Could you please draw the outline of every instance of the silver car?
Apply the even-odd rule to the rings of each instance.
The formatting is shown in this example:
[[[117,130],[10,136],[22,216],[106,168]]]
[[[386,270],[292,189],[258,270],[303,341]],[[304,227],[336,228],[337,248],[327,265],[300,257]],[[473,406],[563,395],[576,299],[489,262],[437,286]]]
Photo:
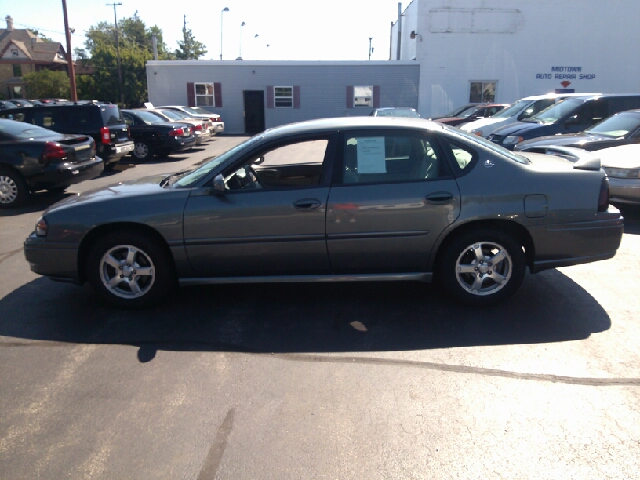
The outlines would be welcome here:
[[[534,272],[614,257],[621,240],[624,221],[618,210],[608,205],[609,184],[598,159],[587,151],[575,164],[553,155],[513,153],[474,135],[430,121],[392,117],[355,117],[308,121],[267,130],[191,171],[122,184],[68,198],[46,210],[23,247],[33,272],[56,279],[80,283],[89,281],[99,294],[121,306],[143,306],[163,300],[178,285],[260,282],[304,282],[404,280],[437,281],[454,301],[473,306],[493,305],[511,296],[522,283],[527,268]]]

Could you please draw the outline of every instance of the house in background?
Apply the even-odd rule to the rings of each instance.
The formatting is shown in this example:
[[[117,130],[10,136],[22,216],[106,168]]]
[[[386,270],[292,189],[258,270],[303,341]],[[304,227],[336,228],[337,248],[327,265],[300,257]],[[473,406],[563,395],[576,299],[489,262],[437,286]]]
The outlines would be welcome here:
[[[13,29],[13,18],[9,16],[5,18],[7,25],[7,29],[0,29],[0,94],[8,98],[22,98],[26,97],[25,86],[22,76],[32,72],[36,72],[45,69],[52,70],[67,71],[67,63],[65,51],[61,43],[45,41],[26,29]]]

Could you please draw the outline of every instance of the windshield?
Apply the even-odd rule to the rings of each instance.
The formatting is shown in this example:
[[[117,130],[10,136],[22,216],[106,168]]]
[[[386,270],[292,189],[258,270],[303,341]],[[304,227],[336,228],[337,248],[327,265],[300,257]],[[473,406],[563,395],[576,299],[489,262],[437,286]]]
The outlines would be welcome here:
[[[187,112],[191,114],[200,115],[209,115],[209,112],[204,111],[202,108],[198,107],[182,107],[185,113],[186,112]]]
[[[106,125],[124,124],[125,121],[117,105],[105,105],[100,108],[102,118]]]
[[[577,109],[581,105],[585,102],[581,99],[568,99],[551,106],[526,120],[524,121],[539,122],[545,124],[551,124],[566,116]]]
[[[474,113],[479,110],[480,107],[474,106],[466,109],[461,112],[457,115],[456,114],[457,117],[466,118],[473,114]]]
[[[152,123],[157,123],[162,122],[167,120],[165,119],[164,119],[160,116],[152,112],[142,110],[133,112],[134,113],[142,120],[147,124]]]
[[[522,100],[517,102],[513,105],[498,112],[490,118],[508,118],[516,115],[522,110],[533,102],[529,100]]]
[[[181,116],[178,112],[171,110],[160,110],[159,113],[173,120],[175,120],[179,121],[184,119],[186,117]]]
[[[454,135],[461,137],[474,144],[478,144],[485,148],[490,150],[494,153],[513,161],[523,164],[529,164],[530,162],[528,159],[504,148],[482,137],[451,127],[446,127],[448,131]]]
[[[263,135],[257,135],[234,147],[217,157],[215,157],[197,169],[179,179],[174,185],[178,187],[190,187],[217,167],[243,149],[249,147],[263,138]]]
[[[585,130],[586,133],[604,135],[614,137],[623,137],[636,130],[640,127],[640,115],[633,113],[620,113],[622,114],[615,115],[601,122],[589,129]]]

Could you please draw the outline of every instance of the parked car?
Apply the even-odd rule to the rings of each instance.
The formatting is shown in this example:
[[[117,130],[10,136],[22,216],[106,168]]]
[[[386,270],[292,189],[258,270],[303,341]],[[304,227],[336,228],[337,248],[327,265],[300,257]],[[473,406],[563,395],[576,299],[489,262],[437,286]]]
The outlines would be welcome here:
[[[157,115],[147,110],[123,110],[122,113],[128,126],[135,145],[132,155],[139,160],[150,160],[154,154],[164,158],[171,153],[180,152],[192,148],[195,144],[195,136],[190,125],[183,122],[166,122]]]
[[[435,121],[452,126],[460,126],[464,124],[481,118],[490,117],[493,115],[510,106],[509,104],[479,104],[465,110],[454,117],[450,117],[440,118]]]
[[[11,101],[7,100],[0,100],[0,110],[4,110],[17,108],[17,105]]]
[[[0,208],[17,208],[27,199],[30,192],[41,190],[62,190],[70,185],[86,179],[98,177],[104,169],[103,160],[96,156],[95,142],[91,137],[83,135],[65,135],[30,124],[0,118]]]
[[[79,104],[70,103],[66,104],[56,104],[14,109],[6,111],[0,111],[0,117],[7,118],[43,127],[61,133],[89,135],[95,140],[97,155],[103,159],[106,168],[116,163],[124,156],[133,151],[134,144],[129,135],[128,127],[117,105],[100,103],[93,103]]]
[[[395,117],[416,118],[420,118],[420,116],[416,110],[412,108],[406,107],[386,107],[382,108],[377,108],[371,112],[370,116],[386,116]]]
[[[535,151],[536,147],[542,147],[550,145],[579,147],[590,152],[620,145],[640,143],[640,110],[631,110],[618,113],[606,119],[581,133],[539,137],[535,139],[524,141],[516,145],[515,150],[530,151]]]
[[[212,112],[209,112],[200,107],[174,106],[161,106],[157,108],[180,111],[192,118],[208,119],[211,123],[212,130],[212,134],[224,133],[224,123],[222,120],[220,115]]]
[[[27,100],[23,99],[13,98],[15,99],[11,99],[11,102],[15,104],[16,106],[21,107],[31,107],[35,105],[31,102]]]
[[[523,121],[502,127],[494,131],[488,138],[492,141],[511,150],[522,141],[545,136],[580,132],[621,111],[640,108],[640,95],[632,94],[623,95],[611,94],[604,95],[571,97],[564,100]]]
[[[202,145],[205,139],[209,139],[211,136],[210,124],[207,120],[191,118],[180,112],[167,109],[154,109],[149,111],[151,111],[158,114],[163,117],[168,121],[181,122],[191,125],[196,139],[196,145]]]
[[[583,160],[572,164],[561,157],[531,153],[517,155],[479,137],[437,123],[416,119],[362,116],[301,122],[265,131],[190,171],[123,183],[65,200],[48,208],[25,243],[25,254],[33,272],[56,279],[90,284],[109,301],[122,306],[143,306],[163,300],[178,285],[227,283],[401,280],[438,281],[455,301],[474,306],[493,305],[511,296],[520,286],[527,267],[533,272],[613,257],[620,244],[624,221],[618,210],[608,205],[608,181],[596,156],[576,148]]]
[[[449,118],[458,117],[462,112],[478,105],[477,103],[470,103],[456,108],[446,114],[438,116],[428,118],[428,120],[437,120],[441,118]]]

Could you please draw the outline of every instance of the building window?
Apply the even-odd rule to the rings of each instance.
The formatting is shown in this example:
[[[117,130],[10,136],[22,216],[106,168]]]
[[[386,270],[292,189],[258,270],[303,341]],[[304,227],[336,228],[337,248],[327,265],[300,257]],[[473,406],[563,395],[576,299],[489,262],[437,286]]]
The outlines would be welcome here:
[[[469,103],[491,103],[495,101],[495,94],[497,82],[495,81],[471,81],[470,84],[470,92]]]
[[[274,86],[274,100],[276,108],[281,107],[285,108],[286,107],[290,108],[293,107],[293,87]]]
[[[21,65],[17,64],[14,64],[12,65],[13,69],[13,76],[16,77],[21,77],[22,75]]]
[[[194,83],[195,93],[195,106],[208,106],[215,107],[214,88],[214,83]]]
[[[356,107],[373,107],[373,86],[354,86],[354,94],[353,105]]]

